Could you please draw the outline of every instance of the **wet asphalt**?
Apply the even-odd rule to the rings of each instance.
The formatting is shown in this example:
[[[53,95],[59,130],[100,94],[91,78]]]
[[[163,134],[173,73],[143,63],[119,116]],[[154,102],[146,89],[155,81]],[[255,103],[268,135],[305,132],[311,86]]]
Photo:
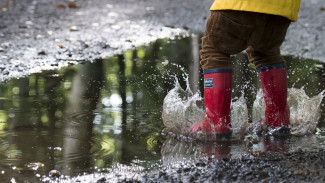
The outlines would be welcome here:
[[[205,21],[209,14],[208,10],[213,0],[203,0],[199,1],[193,0],[184,1],[178,0],[108,0],[76,1],[38,0],[23,0],[19,1],[1,0],[0,8],[0,81],[4,81],[10,78],[22,77],[31,73],[63,67],[72,64],[76,64],[91,61],[95,59],[108,57],[138,46],[147,44],[159,38],[167,38],[179,35],[187,35],[191,33],[202,33],[205,28]],[[325,182],[325,153],[323,149],[313,151],[299,151],[285,154],[275,153],[261,153],[257,155],[245,155],[235,158],[224,158],[219,160],[198,162],[177,167],[162,168],[159,172],[140,175],[129,178],[115,177],[118,182],[249,182]],[[316,59],[325,62],[325,0],[302,0],[301,9],[298,22],[292,23],[282,48],[284,54]],[[110,182],[110,179],[103,176],[98,182]]]
[[[0,82],[15,77],[19,77],[44,70],[56,69],[65,66],[107,57],[138,46],[147,44],[159,38],[169,38],[178,35],[186,35],[190,33],[204,33],[206,20],[209,15],[209,8],[213,0],[204,0],[200,1],[190,0],[186,1],[176,0],[111,0],[107,1],[97,0],[88,1],[24,0],[20,1],[2,0],[0,6]],[[289,55],[300,56],[325,61],[324,53],[325,47],[323,43],[325,39],[325,0],[302,0],[299,21],[292,24],[288,31],[287,37],[282,47],[282,53]]]

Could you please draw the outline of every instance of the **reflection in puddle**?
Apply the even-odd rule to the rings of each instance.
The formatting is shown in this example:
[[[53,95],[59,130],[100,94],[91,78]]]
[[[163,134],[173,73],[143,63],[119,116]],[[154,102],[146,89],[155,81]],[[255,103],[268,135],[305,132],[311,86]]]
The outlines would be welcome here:
[[[161,165],[169,165],[174,161],[188,160],[195,161],[201,158],[210,158],[235,157],[241,153],[265,151],[265,149],[275,149],[295,151],[298,146],[294,143],[304,140],[309,141],[315,140],[315,146],[319,145],[319,138],[311,137],[292,139],[282,147],[280,142],[272,139],[266,140],[260,139],[251,144],[247,141],[208,145],[200,142],[187,142],[166,138],[161,135],[164,125],[161,117],[164,99],[168,92],[174,87],[175,77],[179,79],[179,86],[186,88],[186,80],[180,79],[186,77],[187,72],[190,87],[194,93],[203,89],[201,76],[198,65],[199,36],[194,36],[190,38],[171,40],[159,40],[147,47],[140,47],[136,49],[111,58],[81,65],[75,65],[59,71],[47,71],[24,78],[10,80],[5,83],[0,83],[0,161],[0,182],[9,182],[13,179],[17,182],[47,180],[50,170],[58,170],[62,176],[70,177],[90,173],[94,179],[100,179],[103,173],[111,172],[112,177],[116,173],[131,172],[137,175],[141,172],[158,170]],[[325,71],[322,63],[311,60],[300,60],[296,58],[287,57],[289,72],[289,86],[303,89],[309,97],[317,95],[325,89]],[[252,121],[253,104],[259,88],[257,76],[255,70],[249,67],[243,55],[239,54],[231,59],[237,62],[234,75],[234,89],[233,96],[234,102],[239,101],[238,105],[245,101],[247,108],[242,110],[247,111],[247,117],[238,120],[238,124],[245,120]],[[185,114],[197,114],[197,119],[203,112],[198,110],[187,110]],[[318,127],[324,126],[324,115],[320,115]],[[196,104],[201,105],[198,100],[194,100],[186,105]],[[315,147],[307,142],[308,146],[299,145],[306,149]],[[175,129],[183,129],[179,125]],[[243,114],[240,109],[237,114]]]
[[[289,153],[304,150],[313,150],[321,148],[325,148],[325,144],[321,141],[314,135],[305,136],[305,138],[301,138],[296,136],[286,137],[276,137],[267,135],[254,140],[250,139],[245,139],[244,142],[235,141],[215,142],[216,143],[198,141],[196,142],[192,142],[182,141],[178,139],[174,138],[167,138],[164,143],[161,150],[162,154],[162,161],[163,165],[168,166],[174,166],[178,164],[182,164],[187,161],[189,162],[198,161],[203,159],[210,160],[226,158],[231,158],[240,157],[241,155],[246,153],[251,154],[259,154],[264,152]]]

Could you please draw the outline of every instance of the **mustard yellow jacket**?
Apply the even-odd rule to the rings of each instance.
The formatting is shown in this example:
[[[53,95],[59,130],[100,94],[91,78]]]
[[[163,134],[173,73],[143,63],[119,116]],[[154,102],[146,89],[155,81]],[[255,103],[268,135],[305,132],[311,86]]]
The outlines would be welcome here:
[[[213,4],[210,9],[211,10],[233,10],[246,11],[262,13],[268,14],[279,15],[287,18],[293,21],[297,21],[297,18],[300,6],[300,0],[215,0]]]

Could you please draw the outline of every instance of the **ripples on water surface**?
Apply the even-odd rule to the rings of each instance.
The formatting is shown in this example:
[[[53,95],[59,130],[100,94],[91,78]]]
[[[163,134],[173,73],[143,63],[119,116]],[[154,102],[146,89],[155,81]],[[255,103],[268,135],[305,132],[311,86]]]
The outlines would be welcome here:
[[[293,137],[289,139],[283,139],[247,137],[246,141],[234,142],[226,144],[206,143],[199,141],[179,140],[175,138],[167,138],[161,133],[165,126],[176,134],[187,135],[189,126],[202,117],[202,76],[198,64],[199,38],[193,35],[190,39],[160,40],[146,47],[141,47],[110,58],[80,65],[75,65],[59,71],[48,71],[25,78],[13,79],[0,84],[0,182],[37,182],[50,180],[49,173],[53,169],[60,172],[61,180],[73,177],[74,181],[93,182],[104,176],[112,179],[116,176],[136,176],[147,171],[156,171],[162,166],[177,166],[178,162],[211,158],[234,157],[247,152],[256,153],[264,151],[292,152],[299,148],[308,149],[322,146],[322,136]],[[320,93],[325,89],[325,78],[324,64],[316,61],[286,57],[288,64],[290,93],[289,101],[294,120],[299,124],[306,123],[295,131],[303,134],[307,132],[313,134],[317,124],[318,134],[323,134],[324,115],[317,110],[325,107]],[[245,56],[241,54],[233,57],[235,64],[232,112],[235,135],[245,131],[240,126],[245,127],[263,113],[259,83],[255,69],[249,66]],[[170,97],[170,104],[163,103],[166,95]],[[170,110],[169,115],[163,114],[163,107]],[[163,122],[162,118],[171,119]]]

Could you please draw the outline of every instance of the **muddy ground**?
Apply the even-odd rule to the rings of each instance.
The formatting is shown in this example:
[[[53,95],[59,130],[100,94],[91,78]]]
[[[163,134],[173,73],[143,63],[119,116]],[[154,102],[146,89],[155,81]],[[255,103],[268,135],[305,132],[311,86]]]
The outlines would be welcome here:
[[[212,0],[197,1],[193,0],[184,1],[178,0],[111,0],[105,1],[99,0],[85,1],[49,0],[24,0],[20,1],[8,0],[2,0],[0,4],[0,82],[13,77],[18,77],[43,70],[59,68],[66,65],[108,57],[128,49],[154,41],[158,38],[171,37],[181,34],[196,33],[204,32],[206,19],[209,14],[208,10]],[[325,0],[302,0],[301,9],[298,22],[292,24],[288,32],[287,38],[282,48],[283,53],[324,61],[325,19]]]
[[[44,70],[59,68],[71,64],[80,63],[110,56],[134,47],[150,43],[158,38],[172,37],[178,35],[187,35],[191,33],[202,33],[205,28],[205,22],[209,13],[208,9],[213,0],[189,0],[185,1],[179,0],[99,0],[83,1],[47,0],[1,0],[0,8],[0,82],[13,77],[19,77]],[[324,156],[324,151],[321,149],[313,152],[301,151],[287,154],[265,153],[232,159],[225,158],[217,161],[189,164],[177,168],[163,169],[157,173],[134,176],[130,178],[117,177],[111,178],[118,181],[171,182],[213,181],[262,182],[268,181],[273,182],[324,182],[325,171]],[[298,23],[293,23],[289,30],[286,39],[282,47],[282,53],[325,61],[325,0],[302,0]],[[110,178],[103,176],[98,182],[110,182]]]
[[[97,180],[104,180],[108,181],[112,180],[120,182],[325,182],[325,170],[324,172],[325,165],[324,158],[325,154],[323,149],[318,151],[308,152],[300,151],[293,153],[282,154],[272,153],[263,153],[256,155],[244,155],[237,159],[233,159],[225,158],[207,163],[203,161],[192,164],[186,164],[181,166],[165,169],[162,170],[154,174],[150,174],[139,176],[115,178],[116,179],[106,179],[105,176]]]

